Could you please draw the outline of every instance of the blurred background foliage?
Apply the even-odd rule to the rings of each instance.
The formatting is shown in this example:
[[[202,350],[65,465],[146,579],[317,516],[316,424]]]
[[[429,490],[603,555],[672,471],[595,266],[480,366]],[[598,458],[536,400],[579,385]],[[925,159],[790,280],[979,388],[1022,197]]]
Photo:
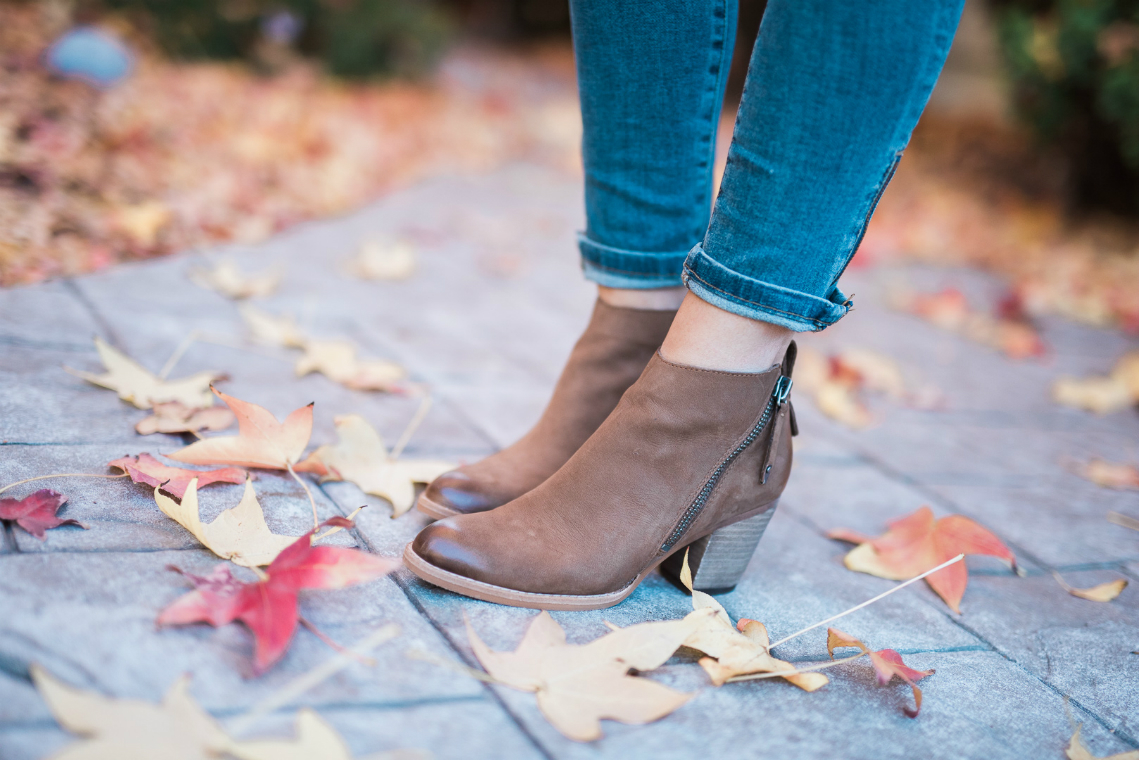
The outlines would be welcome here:
[[[1077,208],[1105,210],[1139,217],[1139,0],[995,0],[1000,44],[1012,89],[1013,106],[1044,144],[1058,149],[1068,161],[1070,199]]]
[[[159,43],[168,55],[184,58],[244,59],[263,70],[278,70],[297,55],[318,59],[332,75],[353,79],[397,76],[414,77],[429,73],[458,34],[505,40],[568,35],[571,24],[566,0],[85,0],[89,14],[101,7],[122,13]],[[991,0],[1014,111],[1027,123],[1043,149],[1059,154],[1066,164],[1068,203],[1072,211],[1102,211],[1139,218],[1139,0]],[[740,15],[740,32],[731,90],[740,91],[751,44],[763,13],[764,0],[742,0]]]

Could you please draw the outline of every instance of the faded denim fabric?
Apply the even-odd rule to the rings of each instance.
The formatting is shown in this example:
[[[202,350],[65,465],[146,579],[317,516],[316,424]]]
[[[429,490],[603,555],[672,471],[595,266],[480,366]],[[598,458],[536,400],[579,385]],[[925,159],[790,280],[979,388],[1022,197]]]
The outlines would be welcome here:
[[[964,0],[877,0],[865,4],[832,0],[769,0],[752,57],[719,194],[711,210],[712,172],[717,125],[735,37],[736,0],[570,0],[582,110],[587,229],[578,237],[586,278],[613,288],[658,288],[684,284],[701,298],[728,311],[802,331],[821,330],[843,317],[852,304],[837,286],[941,72]]]

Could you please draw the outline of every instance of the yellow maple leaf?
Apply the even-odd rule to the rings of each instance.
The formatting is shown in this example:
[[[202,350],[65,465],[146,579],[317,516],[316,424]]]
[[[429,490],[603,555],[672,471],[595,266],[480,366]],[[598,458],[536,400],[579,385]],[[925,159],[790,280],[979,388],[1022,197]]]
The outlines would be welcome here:
[[[272,533],[265,522],[264,514],[253,489],[251,479],[247,479],[242,499],[237,506],[222,512],[209,524],[201,523],[197,491],[197,478],[191,480],[180,503],[163,494],[156,487],[154,497],[161,511],[184,527],[208,549],[218,556],[245,567],[256,567],[270,564],[280,552],[297,540],[298,536],[285,536]]]
[[[197,268],[190,271],[190,279],[200,286],[214,291],[230,299],[240,299],[268,296],[276,290],[282,278],[281,271],[269,271],[254,275],[248,275],[242,272],[232,260],[226,259],[216,263],[212,269]]]
[[[568,738],[579,741],[591,741],[602,737],[600,719],[610,719],[629,724],[644,724],[660,719],[686,703],[694,695],[679,692],[646,678],[629,676],[630,669],[645,672],[660,667],[711,613],[698,610],[682,620],[643,623],[616,630],[585,645],[566,644],[564,629],[544,610],[531,623],[519,647],[513,652],[492,651],[481,641],[467,620],[468,634],[476,656],[488,674],[498,682],[516,689],[536,693],[538,706],[547,719]]]
[[[753,620],[740,620],[740,629],[733,625],[727,611],[709,594],[694,589],[686,551],[681,572],[681,582],[691,591],[694,611],[709,610],[715,613],[706,619],[685,641],[683,645],[709,655],[699,661],[715,686],[720,686],[735,676],[767,672],[776,673],[796,671],[794,665],[771,656],[769,652],[770,642],[766,628],[761,622]],[[808,692],[817,690],[830,681],[826,675],[816,672],[804,672],[782,676],[789,682]]]
[[[175,682],[158,705],[136,700],[117,700],[69,686],[56,679],[39,666],[33,665],[30,670],[33,682],[59,724],[72,733],[84,737],[80,742],[71,745],[52,757],[91,760],[148,760],[153,757],[168,760],[214,760],[229,746],[230,739],[209,714],[204,711],[188,693],[189,677],[183,676]]]
[[[332,380],[354,390],[367,390],[390,391],[406,376],[406,370],[396,363],[384,360],[362,360],[357,357],[357,348],[353,343],[343,340],[310,340],[303,345],[305,353],[296,362],[295,373],[299,377],[315,372],[320,372]]]
[[[321,446],[301,463],[296,466],[297,471],[315,472],[322,475],[322,482],[330,480],[345,480],[353,482],[364,492],[387,499],[393,506],[392,518],[399,517],[411,508],[415,499],[414,483],[429,483],[440,475],[455,468],[456,464],[439,460],[404,460],[391,457],[377,431],[360,415],[345,415],[334,418],[339,440],[338,444]]]
[[[178,380],[168,381],[158,377],[127,356],[96,336],[94,342],[107,373],[97,374],[67,369],[72,373],[94,384],[117,392],[120,398],[141,409],[151,409],[156,403],[177,402],[191,408],[204,408],[212,406],[214,402],[210,389],[211,382],[225,377],[220,372],[201,372]]]

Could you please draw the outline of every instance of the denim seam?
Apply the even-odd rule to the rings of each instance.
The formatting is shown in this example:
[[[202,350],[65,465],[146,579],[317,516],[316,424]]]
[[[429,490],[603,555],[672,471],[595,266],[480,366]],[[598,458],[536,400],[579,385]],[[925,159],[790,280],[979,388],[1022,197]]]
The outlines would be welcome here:
[[[783,315],[824,327],[834,324],[838,319],[828,322],[796,313],[783,310],[728,293],[706,281],[694,272],[686,265],[683,273],[690,279],[695,279],[703,285],[728,299],[752,306],[760,310]],[[800,294],[808,297],[817,298],[808,294]],[[833,302],[825,301],[833,306]]]
[[[721,14],[718,32],[720,43],[719,59],[716,65],[717,72],[710,89],[704,96],[710,100],[707,117],[708,129],[706,135],[706,149],[704,162],[704,191],[699,201],[711,209],[713,177],[715,166],[715,152],[721,112],[736,39],[735,22],[729,15],[729,0],[720,0],[719,9]],[[733,30],[730,52],[727,33],[730,26]]]
[[[659,278],[672,277],[672,275],[664,274],[648,273],[641,271],[627,270],[600,264],[591,259],[586,258],[586,260],[591,267],[619,274],[639,276],[647,278]]]

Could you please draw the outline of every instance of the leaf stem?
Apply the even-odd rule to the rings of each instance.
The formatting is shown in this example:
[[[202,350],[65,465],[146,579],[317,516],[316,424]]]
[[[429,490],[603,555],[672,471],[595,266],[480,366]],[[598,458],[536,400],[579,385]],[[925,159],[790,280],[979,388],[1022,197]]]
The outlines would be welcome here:
[[[255,705],[234,720],[230,725],[230,732],[235,735],[246,731],[259,720],[287,704],[305,692],[337,674],[355,661],[347,652],[357,655],[363,655],[400,634],[400,627],[395,624],[389,624],[380,628],[364,639],[286,684],[278,691]]]
[[[373,667],[377,664],[373,658],[367,657],[344,647],[318,629],[313,623],[302,616],[298,616],[298,622],[319,638],[324,643],[338,653],[349,657],[366,666]]]
[[[199,330],[194,330],[181,342],[159,372],[157,376],[159,380],[165,380],[181,358],[197,340],[199,335]]]
[[[955,563],[963,560],[965,555],[960,553],[954,558],[892,588],[850,609],[807,627],[788,636],[768,646],[768,651],[779,645],[796,637],[868,606],[882,599],[891,594]]]
[[[742,675],[729,678],[726,682],[733,682],[764,679],[769,678],[792,676],[797,674],[822,670],[856,660],[868,654],[863,652],[855,655],[837,660],[829,661],[788,671],[781,671]]]
[[[406,651],[405,656],[412,659],[436,665],[471,677],[482,682],[494,684],[500,682],[488,674],[473,668],[443,658],[423,650],[413,649]]]
[[[420,425],[432,406],[432,397],[428,395],[424,398],[412,419],[408,423],[401,436],[389,454],[389,460],[395,460],[400,456],[414,433]]]
[[[301,485],[309,499],[311,505],[314,522],[314,530],[318,530],[320,523],[314,498],[307,485],[294,470],[291,463],[287,463],[287,469],[295,480]]]
[[[1120,526],[1134,530],[1139,530],[1139,519],[1134,518],[1115,511],[1110,511],[1107,516],[1107,520],[1112,523]]]
[[[343,527],[336,526],[318,535],[316,535],[311,539],[314,543],[317,541],[344,529]],[[366,505],[358,508],[345,518],[352,521]]]
[[[65,477],[85,477],[109,479],[117,479],[129,476],[127,472],[120,475],[92,474],[86,473],[60,473],[55,474],[33,477],[11,483],[0,488],[0,493],[16,486],[35,481]]]

